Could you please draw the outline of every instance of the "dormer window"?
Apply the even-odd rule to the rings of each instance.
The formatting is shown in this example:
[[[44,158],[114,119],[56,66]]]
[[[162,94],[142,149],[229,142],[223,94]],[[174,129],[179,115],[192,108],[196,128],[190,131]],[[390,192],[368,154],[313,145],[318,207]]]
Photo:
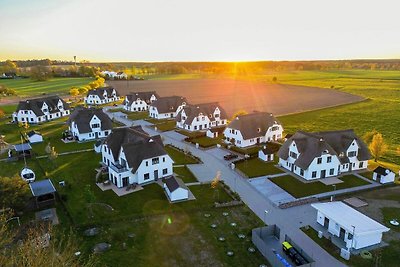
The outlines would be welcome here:
[[[257,128],[257,132],[260,133],[261,132],[261,128]]]

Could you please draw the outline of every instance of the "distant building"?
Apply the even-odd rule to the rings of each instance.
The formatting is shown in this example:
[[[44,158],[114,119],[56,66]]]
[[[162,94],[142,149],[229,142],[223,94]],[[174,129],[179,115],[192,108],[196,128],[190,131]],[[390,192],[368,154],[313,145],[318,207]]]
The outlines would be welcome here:
[[[70,133],[79,141],[82,141],[98,139],[107,137],[111,132],[112,128],[112,120],[104,113],[102,109],[90,108],[77,108],[71,115],[68,121]]]
[[[128,75],[123,72],[106,71],[102,71],[101,73],[105,78],[110,79],[127,79]]]
[[[102,161],[108,168],[109,176],[109,180],[118,187],[124,187],[133,184],[147,184],[169,176],[173,175],[172,160],[165,150],[160,136],[150,136],[139,126],[127,128],[115,128],[112,132],[105,140],[102,145]]]
[[[263,161],[267,162],[275,160],[274,159],[274,150],[268,147],[264,147],[263,149],[259,150],[258,154],[258,158]]]
[[[118,93],[115,89],[114,87],[102,87],[97,89],[89,90],[89,91],[84,99],[85,103],[89,105],[98,105],[110,103],[119,101],[120,97]]]
[[[319,203],[310,204],[311,206],[317,210],[317,222],[326,228],[329,233],[343,240],[345,243],[346,248],[361,249],[381,243],[383,233],[389,231],[390,229],[361,213],[342,202],[336,201],[335,202]]]
[[[225,141],[234,145],[238,147],[246,147],[272,141],[275,141],[282,138],[283,127],[280,123],[271,113],[263,112],[254,112],[254,113],[243,115],[237,117],[229,123],[224,132],[225,137]]]
[[[59,118],[70,114],[70,108],[68,104],[58,96],[51,96],[42,98],[32,99],[19,102],[16,112],[13,113],[13,121],[18,122],[33,124],[41,123]]]
[[[164,188],[168,197],[172,203],[173,202],[187,200],[188,200],[189,196],[189,191],[187,187],[184,183],[179,180],[178,180],[173,176],[169,177],[164,180]]]
[[[131,112],[143,111],[147,111],[149,109],[149,105],[150,105],[159,98],[158,94],[154,91],[150,91],[146,92],[137,92],[126,95],[124,102],[124,109]]]
[[[187,105],[182,108],[178,113],[176,117],[176,122],[177,127],[188,131],[192,131],[205,130],[216,127],[226,125],[227,121],[227,115],[224,109],[216,102],[212,103],[208,103],[193,105]]]
[[[373,171],[373,180],[383,184],[388,183],[393,183],[395,180],[395,173],[389,169],[379,166]]]
[[[163,97],[159,98],[150,105],[149,114],[151,118],[160,119],[166,119],[175,118],[179,112],[183,109],[183,107],[187,105],[187,101],[184,97],[178,96],[171,96],[167,97]]]
[[[307,180],[310,180],[336,176],[340,174],[357,170],[363,170],[367,169],[368,161],[371,157],[368,148],[362,140],[356,136],[353,130],[340,130],[336,131],[329,131],[325,132],[309,133],[301,131],[297,132],[284,143],[278,152],[280,166]]]
[[[35,131],[31,131],[27,133],[26,136],[29,142],[29,143],[33,144],[35,143],[39,143],[43,142],[43,137],[39,132]]]

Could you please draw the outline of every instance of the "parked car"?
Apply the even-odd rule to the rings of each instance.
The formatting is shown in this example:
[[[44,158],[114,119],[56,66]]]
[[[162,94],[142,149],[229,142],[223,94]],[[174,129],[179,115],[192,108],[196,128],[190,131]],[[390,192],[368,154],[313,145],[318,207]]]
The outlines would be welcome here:
[[[227,160],[232,160],[238,158],[238,155],[234,154],[228,154],[224,156],[224,159]]]

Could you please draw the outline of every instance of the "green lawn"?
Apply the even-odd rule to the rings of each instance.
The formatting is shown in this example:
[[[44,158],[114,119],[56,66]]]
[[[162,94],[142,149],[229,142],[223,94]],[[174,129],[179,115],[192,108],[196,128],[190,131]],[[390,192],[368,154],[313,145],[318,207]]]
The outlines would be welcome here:
[[[179,178],[185,183],[189,183],[198,182],[198,181],[191,171],[185,166],[181,166],[183,167],[174,167],[174,172],[177,176]]]
[[[395,231],[396,231],[400,232],[400,226],[394,226],[390,224],[390,221],[393,219],[398,219],[396,220],[400,222],[400,208],[389,207],[385,207],[381,209],[384,219],[384,224],[388,227]]]
[[[279,119],[283,124],[286,132],[293,133],[298,130],[313,131],[320,131],[353,128],[360,137],[366,132],[375,129],[381,132],[389,145],[390,150],[384,157],[384,159],[392,162],[400,162],[400,156],[396,154],[396,148],[400,143],[400,136],[398,133],[398,121],[400,121],[400,80],[398,71],[348,70],[350,71],[305,71],[283,72],[272,73],[256,77],[256,79],[264,81],[270,81],[273,76],[277,77],[279,83],[327,88],[333,87],[337,90],[362,96],[368,99],[362,102],[343,106],[285,116],[280,116]]]
[[[283,171],[275,167],[276,162],[265,162],[256,157],[237,163],[236,164],[236,168],[238,169],[245,174],[250,178],[268,175],[283,173]]]
[[[198,143],[200,147],[207,148],[214,146],[221,143],[222,138],[212,138],[205,136],[201,136],[203,137],[192,138],[190,142],[195,144]]]
[[[167,145],[166,147],[165,145],[165,149],[172,159],[176,165],[193,164],[199,163],[199,161],[191,156],[190,155],[186,155],[181,151],[171,146]]]
[[[128,119],[133,120],[141,120],[145,119],[149,117],[149,113],[146,111],[142,112],[130,112],[126,113],[128,114]]]
[[[279,177],[271,178],[270,180],[286,191],[294,197],[299,198],[331,191],[335,188],[331,185],[326,185],[318,181],[308,183],[304,183],[290,175],[286,175]],[[339,178],[343,183],[336,184],[336,190],[354,187],[365,185],[369,184],[369,183],[353,175],[347,175]]]
[[[235,152],[239,153],[243,155],[247,154],[248,155],[258,155],[259,150],[263,147],[262,145],[258,146],[254,146],[247,148],[243,148],[237,147],[232,145],[230,149],[231,150]]]
[[[6,85],[8,87],[16,90],[18,96],[27,97],[31,96],[36,97],[45,94],[63,94],[68,93],[70,89],[74,86],[78,87],[86,85],[94,80],[91,78],[54,78],[47,81],[33,81],[28,78],[24,79],[4,79],[0,80],[0,84]]]
[[[319,238],[318,234],[315,230],[310,227],[308,230],[302,228],[302,231],[307,235],[325,250],[333,256],[344,263],[349,266],[356,267],[372,267],[376,266],[374,260],[377,254],[380,254],[381,260],[380,266],[391,267],[395,267],[399,266],[398,252],[400,248],[400,241],[393,241],[389,243],[389,246],[381,249],[370,251],[373,255],[373,259],[370,260],[361,258],[360,256],[352,255],[349,261],[347,261],[340,257],[340,250],[331,242],[325,238]]]
[[[194,131],[188,131],[180,129],[175,131],[177,132],[188,137],[198,137],[205,136],[205,133],[204,132]]]

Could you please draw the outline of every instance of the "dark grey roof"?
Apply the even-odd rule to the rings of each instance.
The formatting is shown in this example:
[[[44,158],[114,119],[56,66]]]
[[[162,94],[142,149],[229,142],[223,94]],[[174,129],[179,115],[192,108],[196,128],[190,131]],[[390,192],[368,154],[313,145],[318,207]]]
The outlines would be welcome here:
[[[48,194],[56,192],[56,190],[50,179],[46,179],[46,180],[37,181],[29,184],[31,191],[33,196],[37,197]]]
[[[255,112],[253,113],[239,116],[235,119],[231,121],[227,128],[231,128],[240,131],[244,139],[250,139],[258,137],[265,135],[269,127],[273,126],[275,123],[280,124],[278,120],[270,113],[266,112]]]
[[[374,172],[378,174],[386,176],[390,171],[391,172],[392,172],[391,170],[383,167],[381,166],[377,166],[379,167],[375,168],[373,172]],[[388,170],[389,172],[387,172]]]
[[[179,188],[180,187],[179,184],[174,176],[172,176],[170,177],[165,179],[165,183],[170,192],[172,192]]]
[[[155,91],[148,91],[146,92],[131,92],[130,94],[126,95],[125,102],[125,104],[128,104],[137,100],[138,99],[145,101],[148,104],[150,104],[150,99],[153,94],[158,100],[159,96]]]
[[[170,96],[168,97],[163,97],[159,98],[151,104],[152,106],[156,107],[159,113],[165,113],[174,112],[177,110],[178,106],[180,106],[184,103],[188,104],[186,98],[179,96]]]
[[[227,115],[224,109],[220,106],[218,102],[213,102],[211,103],[206,103],[194,105],[186,105],[178,114],[176,118],[177,121],[181,121],[182,110],[183,111],[184,109],[185,114],[187,117],[185,121],[185,124],[190,125],[196,117],[197,117],[201,114],[202,114],[210,118],[214,118],[214,112],[216,108],[219,108],[220,112],[220,118],[223,119],[227,119]]]
[[[346,153],[353,140],[356,140],[359,147],[357,158],[361,161],[367,160],[371,158],[368,148],[362,140],[357,137],[353,130],[349,129],[350,130],[343,130],[322,132],[310,133],[299,131],[297,132],[284,143],[278,152],[279,157],[286,160],[289,156],[289,147],[292,143],[294,141],[300,154],[295,162],[295,165],[303,169],[307,169],[310,164],[316,157],[320,157],[325,151],[332,155],[336,155],[342,164],[350,162]]]
[[[137,169],[140,165],[143,160],[152,158],[164,155],[168,155],[164,148],[163,143],[160,135],[154,136],[150,136],[143,130],[141,126],[134,126],[129,128],[118,128],[114,129],[112,133],[107,137],[104,143],[111,149],[114,159],[117,160],[120,152],[121,148],[123,149],[129,166],[132,168],[132,172],[135,173]]]
[[[42,135],[37,131],[33,130],[27,133],[28,138],[29,137],[32,137],[34,135]]]
[[[107,86],[109,87],[103,87],[95,89],[89,90],[87,96],[92,95],[97,95],[100,99],[104,99],[104,93],[105,91],[107,93],[107,97],[110,98],[112,97],[112,93],[114,89],[115,91],[117,96],[119,96],[119,94],[117,90],[115,90],[115,88],[111,86]]]
[[[24,101],[20,101],[17,108],[17,112],[20,110],[32,110],[33,113],[37,116],[43,116],[44,114],[41,109],[43,105],[44,101],[47,105],[50,113],[55,113],[60,111],[57,105],[60,99],[62,101],[64,109],[67,110],[69,109],[69,105],[63,100],[59,97],[57,96],[48,96],[48,97],[33,99],[29,99]]]
[[[274,149],[270,147],[267,147],[260,150],[265,154],[263,155],[270,155],[275,153],[277,151],[274,151]]]
[[[32,148],[30,144],[28,143],[24,143],[22,144],[18,144],[14,145],[14,148],[16,152],[25,151],[33,150],[32,149]]]
[[[95,116],[99,118],[101,122],[101,130],[108,130],[112,129],[112,120],[104,113],[102,109],[90,108],[84,108],[80,107],[80,108],[75,109],[73,113],[71,115],[68,121],[69,126],[70,125],[74,122],[75,122],[77,126],[80,133],[87,133],[91,132],[90,122],[93,117]]]

